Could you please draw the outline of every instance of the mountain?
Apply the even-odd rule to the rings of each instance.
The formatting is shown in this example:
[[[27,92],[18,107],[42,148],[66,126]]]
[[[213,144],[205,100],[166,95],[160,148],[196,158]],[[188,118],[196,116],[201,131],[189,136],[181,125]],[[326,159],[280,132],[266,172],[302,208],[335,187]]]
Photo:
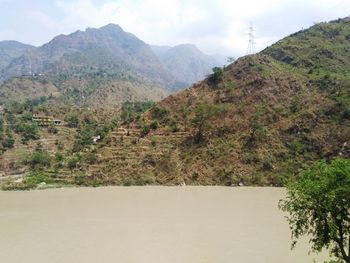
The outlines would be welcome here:
[[[68,71],[71,73],[80,74],[92,67],[101,70],[105,70],[109,73],[115,73],[123,70],[130,71],[130,74],[139,75],[146,78],[159,85],[168,85],[174,80],[170,73],[166,71],[149,46],[130,33],[125,32],[117,25],[110,24],[99,29],[90,28],[85,31],[78,31],[69,35],[61,35],[56,37],[48,43],[36,49],[33,49],[12,61],[3,74],[5,79],[11,77],[16,76],[36,74],[58,74],[64,71]]]
[[[78,129],[62,126],[57,128],[58,132],[50,135],[45,128],[40,129],[44,149],[52,154],[59,152],[56,142],[62,138],[63,157],[50,163],[44,161],[45,172],[33,174],[21,183],[9,183],[8,189],[19,188],[23,189],[35,187],[42,182],[64,184],[93,185],[141,185],[148,184],[177,185],[181,184],[202,185],[270,185],[280,186],[295,178],[299,171],[320,158],[328,160],[338,156],[350,159],[350,64],[349,60],[350,38],[350,17],[326,23],[321,23],[285,38],[256,55],[246,56],[223,68],[217,69],[210,76],[186,89],[169,96],[154,105],[148,102],[123,104],[118,120],[111,123],[103,123],[119,115],[114,110],[100,123],[98,118],[105,115],[98,109],[71,109],[66,111],[60,109],[39,106],[28,113],[28,106],[11,105],[16,113],[23,111],[22,115],[16,116],[5,111],[5,123],[16,134],[4,141],[5,154],[0,159],[0,166],[7,169],[6,173],[19,174],[14,169],[32,169],[25,162],[17,160],[20,147],[23,156],[41,146],[31,139],[29,126],[21,123],[26,121],[32,112],[43,112],[71,122],[76,118]],[[100,135],[104,137],[92,146],[91,136]],[[53,95],[57,91],[49,84],[42,83]],[[7,149],[11,143],[19,146],[12,149]],[[29,82],[19,89],[32,86]],[[29,142],[23,145],[22,139]]]
[[[0,103],[5,103],[10,100],[19,100],[41,96],[51,96],[65,103],[80,106],[90,106],[101,105],[112,107],[126,100],[145,99],[160,100],[167,94],[185,87],[201,79],[210,73],[212,68],[221,64],[212,56],[206,55],[193,45],[179,45],[174,47],[162,46],[150,46],[142,41],[132,34],[124,31],[119,25],[110,24],[97,29],[90,28],[67,35],[60,35],[40,47],[34,47],[10,41],[0,43],[0,58],[3,58],[0,67]]]
[[[34,96],[47,93],[41,84],[46,83],[55,86],[56,95],[79,106],[92,104],[97,105],[107,105],[100,103],[107,102],[108,107],[128,99],[144,98],[160,100],[169,90],[185,86],[178,82],[159,60],[148,45],[133,35],[124,31],[118,25],[110,24],[98,29],[90,28],[85,31],[78,31],[69,35],[61,35],[56,37],[48,43],[36,48],[32,48],[15,58],[2,70],[1,77],[5,82],[0,89],[1,101],[21,98],[32,94]],[[14,91],[16,86],[21,86],[27,90],[18,90]],[[23,80],[26,84],[29,80],[33,85],[19,84]]]
[[[16,58],[22,55],[27,51],[35,47],[15,41],[0,41],[0,72],[15,58]]]
[[[338,156],[350,159],[350,61],[349,57],[350,41],[350,19],[346,18],[326,23],[317,24],[309,29],[298,32],[276,43],[259,54],[240,58],[234,63],[216,72],[202,81],[159,102],[142,116],[143,123],[135,123],[132,130],[125,127],[114,132],[112,141],[98,152],[104,158],[97,158],[97,165],[87,167],[86,172],[95,176],[108,184],[103,178],[107,178],[117,184],[136,184],[153,183],[164,184],[227,185],[282,185],[288,180],[295,178],[299,170],[319,159],[331,159]]]
[[[200,51],[196,46],[189,44],[184,44],[182,45],[178,45],[174,47],[164,46],[152,46],[153,50],[160,60],[172,74],[174,76],[178,79],[185,83],[191,84],[196,82],[202,79],[211,72],[212,68],[216,66],[221,66],[221,63],[212,56],[207,55]]]

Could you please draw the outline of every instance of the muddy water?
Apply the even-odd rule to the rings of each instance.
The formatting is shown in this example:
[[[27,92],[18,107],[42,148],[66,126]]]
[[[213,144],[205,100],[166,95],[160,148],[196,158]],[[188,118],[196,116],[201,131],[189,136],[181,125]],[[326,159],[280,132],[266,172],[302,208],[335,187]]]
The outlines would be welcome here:
[[[327,257],[323,255],[308,255],[309,245],[305,242],[300,243],[294,251],[290,252],[290,232],[283,215],[277,208],[278,200],[284,196],[284,189],[268,188],[176,187],[110,187],[100,188],[61,189],[25,192],[0,192],[0,262],[7,263],[91,263],[117,262],[122,263],[235,263],[281,263],[312,262],[313,258],[320,262]]]

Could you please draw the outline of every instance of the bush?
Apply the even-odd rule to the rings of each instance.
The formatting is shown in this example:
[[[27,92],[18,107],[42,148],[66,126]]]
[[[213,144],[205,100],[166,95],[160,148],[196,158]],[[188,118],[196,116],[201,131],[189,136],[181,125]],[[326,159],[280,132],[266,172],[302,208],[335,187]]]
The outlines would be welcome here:
[[[48,174],[42,171],[32,171],[29,175],[24,178],[23,183],[26,187],[25,189],[31,189],[36,187],[41,183],[52,184],[56,182],[55,179]]]
[[[151,121],[150,127],[152,130],[156,130],[157,129],[159,125],[158,121],[153,121],[152,123]]]
[[[79,162],[79,158],[77,157],[73,157],[69,159],[67,163],[67,167],[72,170],[76,168],[77,168],[77,166]]]
[[[48,132],[52,134],[57,134],[58,132],[58,128],[53,125],[50,125],[48,128]]]
[[[210,80],[214,82],[215,83],[216,83],[220,82],[223,78],[224,72],[223,68],[219,67],[215,67],[212,69],[213,73],[210,77]]]
[[[95,164],[97,161],[97,157],[95,153],[87,153],[84,157],[85,162],[89,164]]]
[[[38,127],[36,123],[28,123],[18,120],[17,120],[15,124],[13,126],[14,131],[17,133],[22,135],[22,142],[24,143],[32,139],[33,140],[39,139],[38,131]]]
[[[66,115],[65,121],[67,122],[67,126],[70,128],[77,128],[79,123],[79,120],[77,115],[75,114],[71,114],[67,116]]]
[[[142,101],[130,102],[128,101],[123,103],[121,110],[121,119],[123,123],[129,123],[137,120],[141,113],[142,113],[154,106],[154,102],[150,101]]]
[[[148,125],[144,125],[141,129],[140,133],[141,131],[141,137],[143,137],[147,135],[150,131],[150,126]]]
[[[49,154],[47,152],[43,151],[36,151],[38,152],[34,152],[30,157],[28,161],[28,163],[31,167],[36,169],[38,168],[40,169],[50,167],[51,163],[51,158]]]
[[[15,141],[13,137],[7,137],[7,139],[6,137],[2,143],[3,147],[8,149],[13,148]]]
[[[137,174],[135,175],[131,175],[127,177],[124,177],[122,183],[125,186],[129,186],[134,185],[138,186],[149,185],[155,184],[156,180],[153,174],[147,174],[141,175]]]
[[[92,144],[93,143],[92,138],[95,134],[94,130],[92,129],[94,128],[89,125],[84,125],[78,132],[77,137],[74,143],[73,147],[73,151],[77,152],[82,150],[85,147]]]
[[[155,106],[151,111],[151,118],[154,120],[162,121],[163,120],[168,116],[169,112],[164,108],[157,106]]]

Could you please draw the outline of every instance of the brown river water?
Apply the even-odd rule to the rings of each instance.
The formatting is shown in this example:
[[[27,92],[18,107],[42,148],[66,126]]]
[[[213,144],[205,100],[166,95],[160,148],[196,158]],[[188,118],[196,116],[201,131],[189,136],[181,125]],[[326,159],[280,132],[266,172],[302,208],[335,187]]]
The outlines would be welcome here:
[[[101,188],[75,188],[42,190],[26,192],[0,192],[0,263],[103,263],[107,262],[130,263],[268,263],[288,263],[321,262],[327,258],[327,253],[317,255],[308,253],[310,247],[306,239],[299,243],[294,251],[290,250],[290,231],[283,213],[277,209],[278,201],[285,196],[285,190],[281,188],[256,188],[244,187],[240,188],[220,187],[105,187]]]

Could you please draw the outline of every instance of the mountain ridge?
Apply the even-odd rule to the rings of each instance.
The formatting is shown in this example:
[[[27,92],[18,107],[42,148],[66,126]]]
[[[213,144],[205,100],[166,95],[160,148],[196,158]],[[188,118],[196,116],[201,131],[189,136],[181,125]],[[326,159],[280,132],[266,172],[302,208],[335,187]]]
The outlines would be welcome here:
[[[152,46],[153,50],[160,60],[175,77],[187,83],[191,84],[196,82],[202,79],[207,75],[211,73],[212,68],[217,66],[221,66],[219,60],[214,59],[213,56],[207,55],[198,49],[195,45],[191,44],[182,44],[171,47],[169,46]]]
[[[118,80],[120,85],[130,86],[127,79],[131,81],[132,90],[136,92],[136,88],[149,90],[142,93],[156,91],[157,97],[150,94],[149,98],[158,100],[166,94],[187,86],[210,71],[214,60],[205,55],[194,46],[182,45],[176,48],[191,50],[192,54],[189,58],[189,63],[175,65],[172,69],[185,68],[180,74],[174,74],[160,59],[155,53],[152,47],[132,34],[123,30],[119,25],[109,24],[99,28],[88,28],[84,31],[78,30],[70,34],[62,34],[55,37],[47,43],[37,47],[31,47],[9,61],[0,72],[0,81],[4,83],[0,89],[1,102],[27,97],[34,97],[40,94],[45,94],[43,87],[39,82],[54,82],[55,94],[67,93],[68,83],[75,83],[73,89],[78,89],[80,93],[86,93],[87,85],[97,85],[101,75],[105,77],[104,82],[108,79],[113,82]],[[18,83],[23,79],[25,83],[31,78],[38,91],[27,87],[21,96],[21,90],[13,90],[13,96],[11,96],[12,89],[26,85]],[[197,72],[194,63],[201,64],[206,63],[211,65],[205,65],[205,73],[202,69]],[[78,106],[87,103],[73,99]],[[86,84],[78,79],[86,79],[90,84]],[[99,105],[92,98],[87,101],[92,101],[94,105]],[[117,91],[113,88],[112,93],[117,95]],[[188,78],[186,74],[196,76]],[[118,97],[131,97],[127,95]],[[110,86],[116,86],[110,82]],[[102,89],[99,93],[105,93]],[[118,103],[123,102],[116,99]]]

